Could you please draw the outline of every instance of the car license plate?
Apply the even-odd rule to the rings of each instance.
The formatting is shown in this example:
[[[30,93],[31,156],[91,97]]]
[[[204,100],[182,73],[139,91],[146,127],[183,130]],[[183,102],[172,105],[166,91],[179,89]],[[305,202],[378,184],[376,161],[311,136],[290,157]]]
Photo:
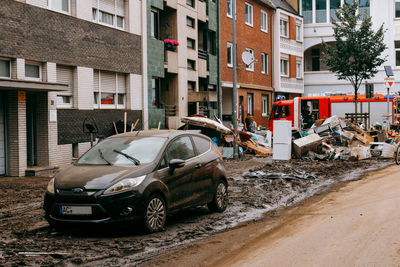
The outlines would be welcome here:
[[[66,206],[62,205],[64,206],[60,206],[60,213],[63,215],[91,215],[92,213],[92,207],[90,206]]]

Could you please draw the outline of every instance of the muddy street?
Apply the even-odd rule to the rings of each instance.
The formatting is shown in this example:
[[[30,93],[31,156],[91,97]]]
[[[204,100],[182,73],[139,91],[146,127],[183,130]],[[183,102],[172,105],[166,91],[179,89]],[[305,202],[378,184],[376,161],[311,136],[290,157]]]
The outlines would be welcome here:
[[[370,173],[362,180],[351,182],[343,186],[338,186],[330,192],[321,196],[314,197],[298,206],[274,213],[263,220],[234,230],[216,235],[208,239],[194,243],[179,250],[152,260],[148,265],[169,266],[267,266],[295,266],[400,266],[400,237],[398,229],[400,224],[400,197],[399,193],[400,183],[400,166],[393,166],[382,170]],[[218,250],[220,253],[211,253]]]
[[[206,207],[188,209],[168,217],[165,231],[149,235],[144,235],[136,225],[124,227],[106,227],[91,229],[76,229],[65,232],[54,232],[44,220],[42,206],[43,195],[49,178],[0,178],[0,265],[10,266],[17,265],[83,265],[92,266],[97,265],[108,266],[146,264],[157,256],[199,240],[203,239],[239,226],[250,224],[263,217],[266,212],[268,217],[276,210],[294,205],[305,199],[328,190],[340,182],[359,179],[366,171],[384,168],[393,162],[374,159],[354,162],[344,161],[325,162],[293,160],[289,162],[275,162],[269,158],[254,158],[237,162],[232,161],[224,163],[229,176],[230,205],[224,213],[210,213]],[[307,179],[295,178],[286,179],[269,177],[259,178],[244,178],[243,174],[249,171],[262,171],[269,174],[283,174],[304,173],[309,175]]]

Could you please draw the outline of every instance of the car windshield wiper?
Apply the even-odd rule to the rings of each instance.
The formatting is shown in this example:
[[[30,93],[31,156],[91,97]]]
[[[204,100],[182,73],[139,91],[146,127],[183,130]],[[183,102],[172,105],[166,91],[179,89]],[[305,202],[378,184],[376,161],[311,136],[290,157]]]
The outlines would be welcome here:
[[[105,158],[102,151],[100,150],[102,149],[98,149],[99,154],[101,159],[102,159],[106,162],[107,162],[108,165],[112,165],[112,163]]]
[[[140,161],[132,156],[129,155],[121,151],[114,149],[113,151],[124,156],[129,159],[133,161],[135,165],[140,165]]]

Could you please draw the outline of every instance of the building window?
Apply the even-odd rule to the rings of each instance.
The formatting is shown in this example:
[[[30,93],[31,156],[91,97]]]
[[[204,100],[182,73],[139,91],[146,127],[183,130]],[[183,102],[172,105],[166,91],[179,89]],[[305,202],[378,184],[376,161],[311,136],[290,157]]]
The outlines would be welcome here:
[[[396,18],[400,18],[400,2],[395,2],[395,16]]]
[[[187,26],[192,27],[190,28],[195,28],[195,20],[192,18],[188,16],[186,18]]]
[[[107,3],[104,3],[104,0],[93,0],[92,17],[93,21],[99,23],[109,26],[124,29],[124,19],[123,15],[125,11],[123,1],[119,0],[113,1],[107,1]],[[104,10],[98,9],[99,7],[104,8]]]
[[[313,19],[312,12],[313,14],[312,8],[312,4],[313,0],[303,0],[302,3],[302,10],[303,20],[305,24],[308,24],[313,23]],[[339,0],[338,0],[339,2],[341,1]]]
[[[186,0],[186,4],[189,6],[194,8],[194,0]]]
[[[196,82],[192,81],[188,81],[188,91],[195,91],[196,86]]]
[[[249,71],[254,71],[254,62],[250,63],[252,64],[246,65],[246,70]],[[253,55],[254,57],[254,50],[247,48],[246,47],[246,51]]]
[[[336,21],[337,19],[336,15],[336,11],[340,9],[341,7],[341,0],[330,0],[330,18]]]
[[[287,37],[288,37],[288,21],[284,20],[281,19],[280,22],[280,36]]]
[[[10,66],[10,60],[0,59],[0,77],[4,77],[9,78],[11,77]]]
[[[253,6],[247,3],[245,3],[245,23],[250,26],[253,26]]]
[[[40,63],[27,62],[25,65],[25,78],[39,80],[37,79],[41,79],[41,70]]]
[[[187,69],[191,70],[195,70],[195,66],[196,62],[193,60],[188,59],[187,62]]]
[[[254,98],[252,93],[248,93],[247,96],[247,113],[251,115],[253,115],[253,110],[254,110],[253,108]]]
[[[233,47],[232,43],[229,43],[228,41],[227,46],[227,66],[229,67],[233,67]]]
[[[261,10],[261,31],[266,32],[267,34],[268,30],[268,15],[265,11]]]
[[[359,3],[359,13],[361,16],[360,20],[361,19],[363,19],[367,16],[370,16],[370,0],[360,0]]]
[[[296,62],[296,78],[302,79],[300,78],[302,78],[302,66],[301,62]]]
[[[312,49],[311,51],[312,67],[312,71],[320,71],[320,49],[316,48],[318,49]]]
[[[268,54],[262,53],[261,54],[261,62],[262,68],[261,73],[266,74],[268,74]]]
[[[231,18],[232,18],[232,2],[231,0],[227,0],[227,16]]]
[[[301,25],[296,25],[296,40],[298,41],[302,41],[302,36]]]
[[[114,100],[115,94],[111,93],[101,93],[101,104],[104,105],[113,105],[115,104]]]
[[[280,62],[280,72],[281,76],[289,76],[289,61],[286,59],[281,59]]]
[[[395,41],[395,45],[396,61],[396,66],[400,66],[400,41]]]
[[[71,106],[72,104],[72,96],[60,95],[58,96],[57,97],[57,106]]]
[[[160,80],[157,78],[152,78],[152,107],[155,108],[159,107],[160,103],[159,97],[160,91],[159,93],[160,85]]]
[[[316,23],[327,23],[326,0],[316,0]]]
[[[125,94],[117,94],[118,100],[118,105],[123,106],[125,106]]]
[[[151,37],[158,39],[159,35],[158,32],[159,34],[158,12],[155,10],[151,10]]]
[[[262,106],[261,108],[262,112],[262,116],[268,116],[269,104],[268,106],[269,102],[269,96],[267,95],[262,95],[262,99],[261,100]]]
[[[53,10],[64,13],[70,13],[70,0],[48,0],[48,7]]]
[[[195,49],[195,40],[190,38],[187,38],[187,48],[194,49]]]

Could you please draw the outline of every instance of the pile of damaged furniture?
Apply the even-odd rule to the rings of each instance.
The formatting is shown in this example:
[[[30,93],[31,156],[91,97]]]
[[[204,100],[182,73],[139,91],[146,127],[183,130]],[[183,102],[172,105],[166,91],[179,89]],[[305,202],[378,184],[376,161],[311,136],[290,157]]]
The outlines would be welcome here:
[[[297,131],[293,132],[293,137],[292,146],[296,157],[306,160],[361,160],[371,158],[372,156],[386,158],[393,158],[399,139],[388,139],[386,133],[380,129],[373,128],[368,131],[364,130],[357,124],[345,119],[333,116],[325,120],[318,120],[308,131]]]
[[[196,115],[189,117],[183,117],[181,120],[185,125],[179,128],[183,130],[194,130],[206,135],[211,138],[215,145],[219,150],[224,158],[233,158],[233,144],[234,140],[233,131],[227,127],[223,125],[219,119],[213,120],[200,115]],[[247,154],[262,157],[272,155],[271,140],[271,131],[262,130],[253,132],[238,131],[238,136],[239,154],[243,155]]]

